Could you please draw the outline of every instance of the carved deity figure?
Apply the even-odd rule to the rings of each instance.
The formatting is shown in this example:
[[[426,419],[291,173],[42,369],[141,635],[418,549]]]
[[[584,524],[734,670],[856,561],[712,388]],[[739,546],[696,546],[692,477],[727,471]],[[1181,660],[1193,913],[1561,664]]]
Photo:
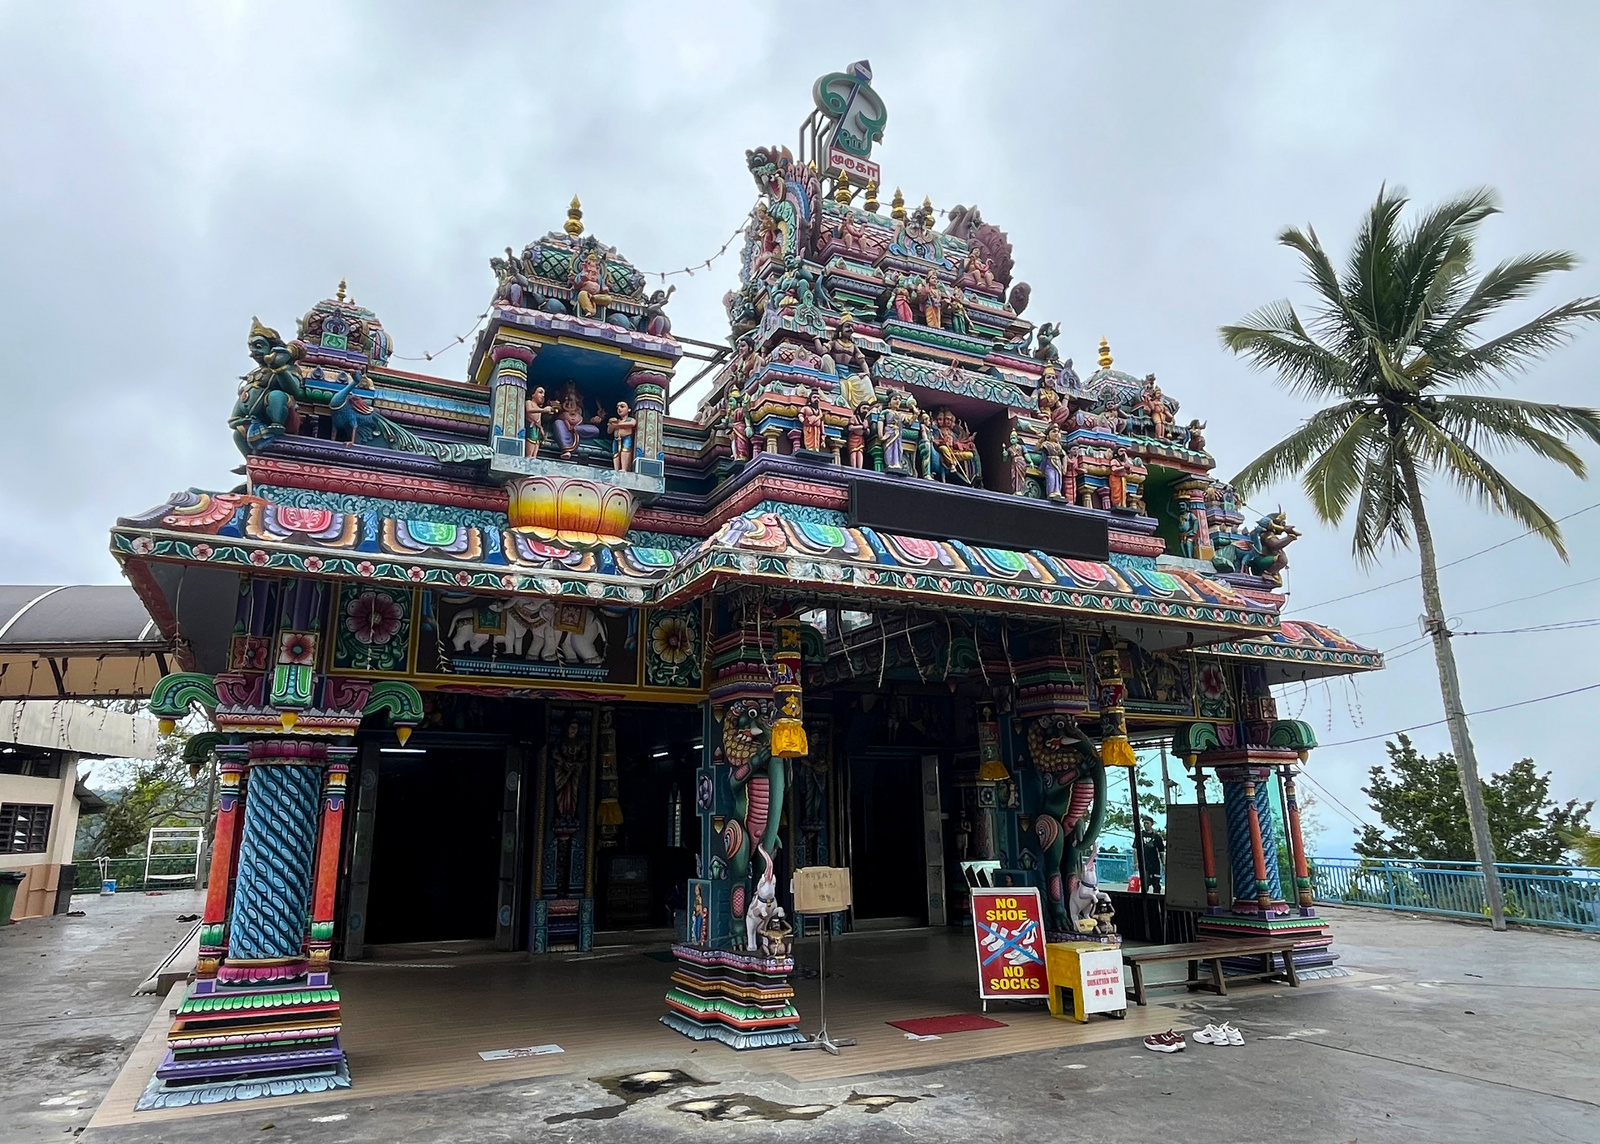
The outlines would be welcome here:
[[[562,393],[552,427],[563,459],[570,459],[582,441],[598,437],[603,414],[598,412],[586,420],[584,416],[584,399],[573,383],[568,382]]]
[[[938,410],[933,422],[932,435],[936,461],[936,475],[944,481],[974,487],[981,485],[981,462],[977,454],[975,442],[969,428],[957,419],[953,411],[946,407]]]
[[[1206,427],[1206,423],[1196,419],[1191,421],[1185,430],[1185,446],[1191,450],[1203,452],[1206,448],[1206,440],[1203,432]]]
[[[286,343],[275,330],[263,326],[258,319],[253,319],[247,343],[249,353],[257,366],[244,380],[229,419],[236,445],[246,457],[284,433],[296,431],[300,422],[296,402],[303,397],[303,388],[296,364],[304,351],[299,342]]]
[[[737,461],[749,461],[751,454],[751,423],[739,385],[732,385],[728,392],[725,417],[730,439],[730,446],[733,459]]]
[[[975,245],[969,248],[964,261],[963,270],[965,277],[976,287],[991,289],[995,286],[995,277],[988,261],[984,256],[980,248]]]
[[[946,293],[945,301],[946,321],[948,328],[954,333],[965,336],[970,330],[968,311],[960,290],[951,290]]]
[[[532,389],[525,403],[525,457],[536,458],[539,454],[539,449],[549,441],[550,432],[545,423],[545,417],[559,415],[561,406],[547,402],[546,388],[541,385]]]
[[[665,314],[665,307],[676,287],[674,284],[665,290],[657,290],[651,293],[646,300],[641,326],[644,332],[657,336],[670,336],[672,326],[670,318]]]
[[[876,438],[882,449],[884,471],[896,473],[905,473],[904,433],[908,418],[900,391],[891,391],[887,407],[881,411],[876,419]]]
[[[929,271],[917,288],[916,297],[921,306],[923,324],[931,328],[938,329],[943,327],[943,314],[945,295],[942,286],[932,271]]]
[[[1199,524],[1198,514],[1186,505],[1179,518],[1179,539],[1181,555],[1191,559],[1195,558],[1198,550]]]
[[[607,421],[607,432],[612,440],[613,466],[616,471],[631,472],[634,468],[637,421],[627,401],[618,401],[615,408],[615,415]]]
[[[1151,428],[1151,436],[1158,440],[1165,440],[1172,436],[1173,417],[1159,386],[1155,382],[1155,374],[1149,374],[1146,379],[1145,387],[1140,396],[1139,407],[1143,412]]]
[[[845,250],[859,253],[864,252],[863,238],[866,232],[852,210],[845,210],[842,216],[836,232],[837,238]]]
[[[1011,475],[1011,491],[1014,495],[1027,496],[1027,476],[1029,465],[1026,448],[1017,431],[1013,429],[1009,436],[1005,451]]]
[[[1213,558],[1214,565],[1220,570],[1248,573],[1281,583],[1282,573],[1288,569],[1287,547],[1302,535],[1287,523],[1286,515],[1281,511],[1264,516],[1249,531],[1247,539],[1217,551]]]
[[[1088,875],[1092,895],[1094,845],[1105,820],[1105,773],[1094,745],[1068,714],[1049,714],[1036,719],[1027,729],[1028,751],[1042,779],[1043,806],[1035,819],[1035,832],[1044,860],[1046,930],[1054,934],[1075,932],[1078,918],[1073,899]]]
[[[1136,471],[1136,465],[1124,447],[1117,447],[1107,465],[1107,483],[1097,491],[1102,509],[1129,508],[1128,477]]]
[[[1061,404],[1057,383],[1057,372],[1052,365],[1046,364],[1042,372],[1039,385],[1036,391],[1036,409],[1042,419],[1054,421]]]
[[[846,429],[846,459],[849,466],[861,470],[865,464],[865,449],[872,406],[864,402],[855,406]]]
[[[876,395],[871,382],[868,363],[864,353],[855,340],[855,323],[852,315],[846,310],[842,315],[833,335],[828,341],[818,341],[818,349],[821,355],[821,371],[832,373],[840,379],[841,392],[846,404],[853,408],[858,405],[876,400]]]
[[[604,319],[603,308],[608,306],[615,300],[608,291],[604,280],[605,260],[603,252],[596,246],[590,245],[574,258],[569,274],[570,283],[575,288],[579,314],[584,317]]]
[[[894,316],[900,321],[907,324],[915,323],[915,316],[912,301],[912,289],[909,280],[904,277],[897,279],[892,291],[890,308]]]
[[[826,445],[824,415],[821,394],[813,392],[807,402],[798,412],[800,444],[803,449],[812,452],[823,452]]]
[[[1059,367],[1061,359],[1059,353],[1054,344],[1054,339],[1060,335],[1061,330],[1058,325],[1046,322],[1039,326],[1037,333],[1038,343],[1032,354],[1037,360],[1050,363]]]
[[[1059,427],[1052,423],[1046,429],[1040,443],[1040,463],[1047,499],[1057,501],[1067,500],[1064,490],[1064,479],[1066,458]]]
[[[754,871],[757,893],[764,878],[775,878],[773,860],[779,845],[779,823],[785,800],[788,777],[787,759],[773,756],[769,745],[774,714],[770,700],[746,699],[731,702],[722,719],[723,756],[731,768],[729,777],[735,796],[735,816],[741,826],[730,860],[731,903],[734,919],[743,919],[752,903],[750,880],[753,855],[760,855],[761,862]]]

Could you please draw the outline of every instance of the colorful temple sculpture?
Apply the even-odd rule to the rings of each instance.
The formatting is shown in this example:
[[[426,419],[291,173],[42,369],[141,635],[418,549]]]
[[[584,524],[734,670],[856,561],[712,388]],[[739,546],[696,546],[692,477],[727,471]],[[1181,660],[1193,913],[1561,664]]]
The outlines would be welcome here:
[[[836,927],[889,918],[954,924],[965,905],[960,862],[981,859],[1043,892],[1052,933],[1116,938],[1094,875],[1110,767],[1132,763],[1134,747],[1170,743],[1194,773],[1221,779],[1228,837],[1208,839],[1206,878],[1229,867],[1235,900],[1211,900],[1202,930],[1293,929],[1308,959],[1326,958],[1327,933],[1312,911],[1293,799],[1285,822],[1265,793],[1270,772],[1292,777],[1316,742],[1307,725],[1277,716],[1272,685],[1380,668],[1382,657],[1317,624],[1283,620],[1288,522],[1252,512],[1215,476],[1204,429],[1152,375],[1120,371],[1104,338],[1092,370],[1063,355],[1059,323],[1033,324],[1007,235],[977,209],[884,193],[873,151],[888,120],[865,63],[819,80],[798,151],[767,145],[746,152],[756,197],[726,308],[732,332],[710,361],[694,417],[668,416],[685,343],[673,338],[668,294],[587,229],[577,198],[560,228],[493,259],[492,305],[463,377],[426,376],[396,368],[389,331],[341,287],[285,333],[246,314],[248,372],[228,420],[245,461],[237,488],[186,491],[113,527],[112,551],[184,661],[152,699],[167,720],[205,710],[224,789],[197,978],[180,1009],[146,1107],[348,1085],[331,963],[391,942],[479,939],[503,950],[587,950],[597,930],[675,924],[678,951],[661,1018],[687,1036],[748,1048],[796,1041],[789,872],[804,865],[850,866],[857,905]],[[1286,837],[1297,885],[1282,886],[1275,854]]]

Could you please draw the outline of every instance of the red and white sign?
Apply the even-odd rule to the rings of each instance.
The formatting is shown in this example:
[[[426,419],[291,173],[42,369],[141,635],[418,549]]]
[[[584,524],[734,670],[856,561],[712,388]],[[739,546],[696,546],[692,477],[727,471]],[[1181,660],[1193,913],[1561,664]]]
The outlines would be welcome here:
[[[1049,989],[1045,958],[1045,941],[1040,894],[1036,888],[974,888],[970,891],[979,969],[980,998],[985,999],[1049,998]]]
[[[1078,956],[1080,980],[1079,987],[1084,1014],[1121,1011],[1128,1008],[1122,974],[1121,947],[1108,946],[1103,950],[1080,950]]]
[[[828,166],[831,171],[848,172],[854,184],[880,183],[881,171],[879,164],[868,159],[853,155],[836,146],[830,146],[827,155]]]

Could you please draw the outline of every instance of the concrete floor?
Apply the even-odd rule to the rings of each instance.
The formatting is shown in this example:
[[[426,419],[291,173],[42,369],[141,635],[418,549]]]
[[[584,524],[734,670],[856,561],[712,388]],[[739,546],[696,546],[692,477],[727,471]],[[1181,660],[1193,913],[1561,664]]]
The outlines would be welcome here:
[[[1477,925],[1353,910],[1328,910],[1344,965],[1368,974],[1303,990],[1273,989],[1224,999],[1167,992],[1178,1019],[1231,1019],[1248,1038],[1242,1049],[1192,1045],[1182,1054],[1156,1055],[1130,1040],[794,1087],[749,1074],[728,1054],[710,1054],[694,1081],[632,1102],[583,1074],[375,1100],[351,1097],[290,1108],[238,1109],[197,1119],[89,1130],[84,1139],[109,1144],[254,1140],[399,1143],[444,1141],[751,1139],[972,1141],[1013,1140],[1284,1142],[1600,1142],[1600,939],[1555,933],[1519,932],[1497,935]],[[60,1140],[81,1131],[128,1049],[152,1017],[157,1002],[126,994],[185,928],[173,918],[197,908],[189,894],[158,898],[82,899],[91,916],[21,923],[0,934],[0,1142]],[[859,1100],[871,1096],[912,1098],[877,1110]]]

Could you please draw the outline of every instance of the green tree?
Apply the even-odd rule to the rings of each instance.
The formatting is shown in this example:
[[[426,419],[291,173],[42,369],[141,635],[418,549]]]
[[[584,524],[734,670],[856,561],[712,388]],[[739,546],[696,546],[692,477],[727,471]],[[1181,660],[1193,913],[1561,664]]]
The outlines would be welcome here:
[[[1566,559],[1559,528],[1549,515],[1493,465],[1486,454],[1522,448],[1583,478],[1587,467],[1568,442],[1575,436],[1600,443],[1600,417],[1594,410],[1485,394],[1569,338],[1579,322],[1600,318],[1600,299],[1583,297],[1556,306],[1513,328],[1488,337],[1482,329],[1502,308],[1530,296],[1548,277],[1577,265],[1573,254],[1548,250],[1507,259],[1479,276],[1473,263],[1477,229],[1499,209],[1493,192],[1481,189],[1456,197],[1402,225],[1406,195],[1383,188],[1366,215],[1341,277],[1313,229],[1285,228],[1278,240],[1300,255],[1317,302],[1309,327],[1288,300],[1269,304],[1219,332],[1225,345],[1299,395],[1325,404],[1298,429],[1246,466],[1233,482],[1245,495],[1297,474],[1320,520],[1338,525],[1354,507],[1353,551],[1361,563],[1373,563],[1386,548],[1417,546],[1427,628],[1432,639],[1453,752],[1458,763],[1476,857],[1483,867],[1493,927],[1504,929],[1504,915],[1484,803],[1438,582],[1437,561],[1422,491],[1430,478],[1443,478],[1492,513],[1505,515],[1540,533]]]
[[[160,739],[154,760],[112,760],[95,785],[106,788],[98,791],[107,802],[107,809],[99,815],[82,818],[75,846],[78,861],[87,861],[98,856],[123,857],[142,852],[152,826],[198,826],[204,824],[208,776],[203,767],[193,776],[183,756],[190,733],[181,729]]]
[[[1420,754],[1406,735],[1386,744],[1388,766],[1374,766],[1369,772],[1370,785],[1363,789],[1384,828],[1368,825],[1353,849],[1365,858],[1402,857],[1435,860],[1471,860],[1473,853],[1471,833],[1464,819],[1465,807],[1456,760],[1448,752],[1429,757]],[[1573,836],[1586,833],[1593,802],[1556,804],[1549,797],[1550,772],[1540,776],[1531,759],[1521,759],[1504,773],[1492,774],[1482,788],[1488,823],[1497,856],[1510,863],[1560,864]]]

